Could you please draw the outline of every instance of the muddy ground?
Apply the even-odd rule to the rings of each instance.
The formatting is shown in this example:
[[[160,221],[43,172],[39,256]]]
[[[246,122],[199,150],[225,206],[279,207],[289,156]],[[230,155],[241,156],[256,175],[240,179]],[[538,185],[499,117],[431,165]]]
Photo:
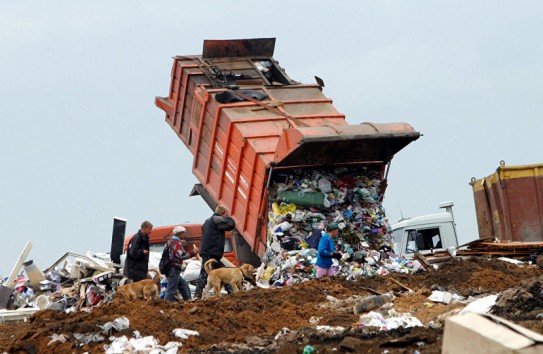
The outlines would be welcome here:
[[[130,320],[130,328],[112,334],[118,337],[124,335],[130,338],[136,329],[143,336],[153,335],[162,344],[180,339],[172,335],[172,329],[179,328],[195,330],[201,334],[182,341],[181,352],[302,353],[307,344],[315,347],[317,353],[347,352],[364,353],[437,353],[441,352],[443,314],[453,313],[466,305],[457,303],[445,304],[431,302],[426,298],[434,290],[447,290],[466,297],[502,293],[493,311],[497,314],[543,334],[543,297],[541,289],[543,270],[535,266],[519,266],[504,262],[479,258],[467,260],[458,259],[441,265],[439,271],[407,275],[399,274],[348,281],[338,278],[312,280],[295,286],[276,289],[257,289],[202,301],[172,303],[160,300],[147,303],[143,300],[131,302],[117,298],[111,303],[98,307],[89,313],[83,312],[72,314],[48,310],[39,312],[26,323],[0,325],[0,349],[10,353],[49,353],[78,352],[101,353],[109,340],[82,344],[75,339],[74,333],[96,333],[101,330],[98,326],[124,315]],[[365,296],[372,295],[370,289],[382,292],[395,291],[394,309],[399,312],[408,312],[419,319],[426,327],[402,328],[380,333],[358,325],[360,315],[353,314],[351,300],[353,295]],[[347,328],[343,333],[320,332],[316,330],[316,325],[341,326]],[[64,343],[56,342],[48,345],[53,334],[65,334],[70,339]],[[405,292],[393,279],[412,289],[413,293]],[[327,301],[327,296],[335,297],[339,302]],[[284,335],[276,337],[283,329]]]

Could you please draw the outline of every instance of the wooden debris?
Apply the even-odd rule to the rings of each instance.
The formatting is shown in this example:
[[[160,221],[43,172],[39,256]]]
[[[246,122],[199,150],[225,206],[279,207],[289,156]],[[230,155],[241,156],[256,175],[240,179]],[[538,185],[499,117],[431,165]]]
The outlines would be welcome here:
[[[283,101],[274,101],[276,102],[271,102],[266,105],[273,108],[275,108],[283,105]],[[255,111],[263,110],[268,109],[264,106],[256,106],[258,107],[254,107],[250,110]]]
[[[456,256],[499,256],[522,259],[526,260],[529,256],[540,253],[543,249],[543,242],[527,242],[503,240],[499,240],[494,237],[490,237],[485,239],[475,240],[457,247]],[[426,257],[423,256],[418,253],[415,253],[415,258],[422,262],[425,266],[426,265],[423,261],[417,258],[417,254],[421,257],[424,257],[428,264],[440,262],[441,259],[451,259],[447,251],[437,251],[425,255]]]
[[[395,279],[391,277],[387,278],[402,288],[410,293],[414,293],[414,291],[408,287],[401,283]]]
[[[414,257],[416,259],[423,264],[423,265],[427,270],[431,272],[435,272],[436,271],[432,264],[419,252],[415,252]]]
[[[488,237],[486,238],[473,240],[469,242],[463,244],[456,247],[456,249],[462,248],[468,246],[482,242],[485,242],[493,240],[493,241],[497,241],[498,240],[494,237]]]
[[[87,284],[83,283],[80,288],[80,297],[75,306],[78,311],[82,308],[85,303],[86,299],[86,294]]]
[[[372,294],[377,295],[383,295],[383,293],[381,293],[371,288],[367,287],[362,287],[360,288]]]

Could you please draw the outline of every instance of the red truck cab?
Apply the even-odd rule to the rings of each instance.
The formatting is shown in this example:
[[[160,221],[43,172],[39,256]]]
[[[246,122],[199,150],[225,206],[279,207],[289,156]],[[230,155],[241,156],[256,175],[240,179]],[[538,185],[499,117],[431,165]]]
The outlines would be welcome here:
[[[150,246],[150,252],[162,252],[166,243],[173,235],[172,230],[176,225],[167,226],[154,227],[149,236]],[[187,241],[187,246],[184,247],[188,251],[192,250],[195,245],[199,248],[202,238],[202,224],[183,224],[187,231],[180,239]],[[239,265],[233,242],[232,234],[227,231],[225,242],[224,257],[237,266]],[[129,242],[135,234],[134,233],[125,238],[124,245],[124,251],[126,252]]]

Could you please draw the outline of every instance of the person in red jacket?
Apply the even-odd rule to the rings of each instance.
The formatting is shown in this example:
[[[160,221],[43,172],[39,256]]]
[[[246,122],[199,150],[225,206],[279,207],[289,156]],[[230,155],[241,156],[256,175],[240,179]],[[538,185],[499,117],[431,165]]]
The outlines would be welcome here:
[[[173,236],[167,243],[165,247],[168,248],[170,268],[167,275],[167,287],[165,296],[165,300],[176,301],[175,295],[179,289],[184,300],[191,300],[191,295],[188,283],[184,279],[181,275],[181,267],[184,260],[197,255],[198,249],[195,245],[190,253],[184,249],[181,239],[186,230],[183,226],[178,226],[173,229]]]

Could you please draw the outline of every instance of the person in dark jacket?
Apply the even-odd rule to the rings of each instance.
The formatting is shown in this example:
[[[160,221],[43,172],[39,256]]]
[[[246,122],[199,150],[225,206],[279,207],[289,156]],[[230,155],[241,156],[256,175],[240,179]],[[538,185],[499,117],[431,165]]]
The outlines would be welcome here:
[[[226,267],[221,261],[224,253],[225,241],[225,231],[232,231],[235,227],[235,221],[229,216],[229,212],[227,208],[221,205],[218,205],[213,216],[206,220],[202,228],[202,241],[200,245],[200,254],[202,261],[201,271],[197,283],[197,287],[195,293],[195,298],[201,298],[203,289],[204,289],[207,283],[207,273],[204,266],[207,261],[214,258],[217,262],[214,268]],[[229,284],[225,285],[225,290],[230,294],[233,290]]]
[[[147,278],[149,257],[149,236],[154,226],[148,221],[144,221],[141,225],[141,227],[131,240],[128,247],[123,274],[134,282],[136,282]]]
[[[181,226],[176,226],[173,230],[173,237],[167,242],[166,246],[168,249],[170,269],[167,275],[167,288],[164,300],[177,301],[175,297],[177,290],[179,290],[184,300],[191,300],[191,295],[189,285],[180,274],[181,272],[181,267],[184,260],[189,258],[195,256],[198,251],[198,249],[195,245],[190,253],[185,251],[183,244],[184,240],[181,239],[186,231],[185,227]]]

